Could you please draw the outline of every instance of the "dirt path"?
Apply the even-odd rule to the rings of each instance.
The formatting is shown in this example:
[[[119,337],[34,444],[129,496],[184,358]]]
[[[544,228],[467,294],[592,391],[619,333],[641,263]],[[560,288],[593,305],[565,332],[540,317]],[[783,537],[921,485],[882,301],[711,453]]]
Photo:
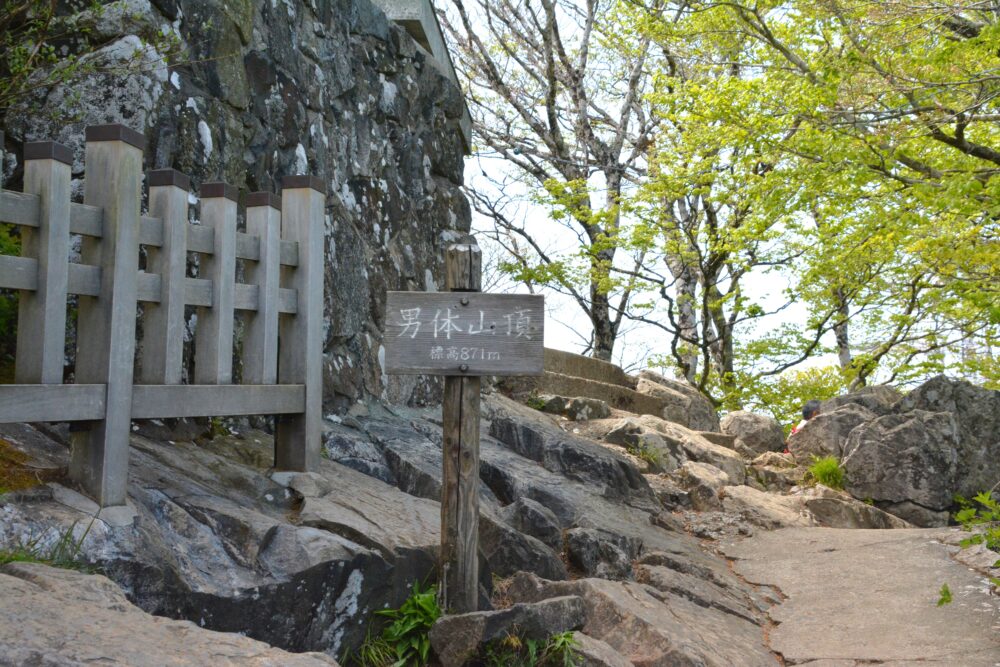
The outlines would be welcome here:
[[[843,530],[823,528],[786,528],[725,545],[724,553],[735,560],[735,571],[751,582],[777,587],[788,599],[771,609],[770,616],[777,625],[770,631],[770,646],[790,664],[817,667],[843,667],[874,664],[898,666],[946,665],[950,667],[1000,667],[1000,596],[991,595],[986,578],[950,558],[949,548],[935,539],[943,531],[936,529],[878,530]],[[953,594],[953,603],[937,607],[938,590],[946,582]]]

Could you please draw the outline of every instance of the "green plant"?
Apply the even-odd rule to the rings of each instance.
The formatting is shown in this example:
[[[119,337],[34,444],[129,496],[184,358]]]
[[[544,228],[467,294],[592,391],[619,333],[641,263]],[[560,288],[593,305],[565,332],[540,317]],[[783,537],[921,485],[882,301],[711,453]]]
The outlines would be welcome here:
[[[433,586],[425,590],[421,590],[419,584],[414,584],[412,595],[397,609],[379,610],[376,614],[390,619],[391,623],[383,629],[379,635],[373,636],[371,626],[364,642],[351,658],[351,662],[362,667],[409,667],[415,665],[427,665],[430,653],[429,631],[442,612],[437,602],[437,589]]]
[[[62,568],[90,572],[90,568],[78,559],[79,553],[83,543],[92,528],[95,519],[92,519],[79,539],[74,538],[73,534],[78,522],[74,523],[60,534],[57,541],[51,545],[47,545],[43,542],[44,534],[30,537],[8,549],[0,549],[0,566],[13,562],[29,562],[40,563]]]
[[[579,657],[575,649],[577,645],[572,632],[557,633],[544,640],[524,639],[514,632],[501,639],[488,643],[482,651],[481,662],[487,667],[572,667],[577,664]]]
[[[974,533],[960,542],[963,547],[981,544],[994,551],[1000,551],[1000,502],[994,499],[991,491],[985,491],[975,496],[970,501],[960,496],[955,498],[961,508],[955,515],[955,519],[964,529]]]
[[[639,458],[647,463],[654,468],[658,468],[662,466],[662,456],[659,451],[646,445],[643,445],[638,447],[629,449],[629,451]]]
[[[941,606],[952,603],[952,594],[946,582],[944,585],[943,583],[939,592],[939,598],[937,602],[937,606]]]
[[[525,399],[525,405],[536,410],[541,411],[545,406],[547,402],[534,393]]]
[[[843,489],[844,483],[844,472],[837,458],[833,456],[819,457],[813,456],[813,463],[808,469],[809,473],[814,480],[831,488],[836,489]]]

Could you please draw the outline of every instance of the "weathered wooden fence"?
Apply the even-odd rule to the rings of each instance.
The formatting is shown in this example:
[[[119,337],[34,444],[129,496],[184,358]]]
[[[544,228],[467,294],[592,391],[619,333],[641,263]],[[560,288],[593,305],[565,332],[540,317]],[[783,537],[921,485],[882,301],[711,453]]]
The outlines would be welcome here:
[[[0,190],[0,221],[21,226],[22,256],[0,255],[0,287],[20,290],[14,385],[0,385],[0,422],[83,422],[76,427],[70,473],[103,507],[125,503],[131,419],[277,414],[275,466],[287,470],[313,470],[318,464],[321,442],[323,281],[325,186],[314,176],[285,177],[281,197],[267,192],[249,193],[246,202],[246,233],[237,232],[237,189],[224,183],[205,183],[200,190],[200,226],[188,223],[189,178],[171,169],[148,172],[148,215],[141,215],[144,136],[121,125],[87,127],[84,204],[70,203],[71,151],[57,142],[28,142],[24,148],[24,193]],[[68,294],[79,294],[76,342],[75,384],[62,384]],[[197,306],[193,384],[181,384],[186,305]],[[249,312],[242,350],[244,384],[233,385],[234,310]],[[145,303],[138,378],[133,378],[137,341],[137,303]],[[188,252],[201,254],[199,278],[186,277]],[[81,262],[70,261],[71,235],[82,236]],[[237,283],[236,260],[245,260],[249,283]],[[146,271],[139,271],[139,246],[147,249]]]

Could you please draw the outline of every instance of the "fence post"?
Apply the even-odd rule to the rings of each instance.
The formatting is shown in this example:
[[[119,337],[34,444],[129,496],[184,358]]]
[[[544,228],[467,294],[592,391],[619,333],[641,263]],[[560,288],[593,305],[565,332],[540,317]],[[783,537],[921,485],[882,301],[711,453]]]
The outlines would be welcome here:
[[[72,152],[66,147],[54,142],[31,142],[24,145],[25,168],[24,192],[39,195],[39,228],[21,227],[22,256],[37,258],[37,291],[20,291],[15,377],[15,382],[23,384],[62,384],[65,354],[68,262],[70,233],[70,187]]]
[[[259,237],[259,260],[248,269],[248,281],[258,286],[258,310],[249,316],[243,348],[244,382],[248,384],[275,384],[277,380],[278,342],[278,308],[280,269],[280,248],[281,198],[269,192],[254,192],[247,197],[247,233]]]
[[[82,248],[82,260],[101,269],[100,295],[96,297],[80,296],[77,335],[76,381],[81,384],[106,384],[105,419],[92,425],[91,430],[76,433],[70,469],[71,474],[101,506],[122,505],[126,499],[134,354],[135,348],[138,253],[142,166],[145,136],[122,125],[89,126],[86,131],[86,173],[84,202],[103,209],[103,235],[100,239],[85,237]]]
[[[188,194],[190,182],[187,176],[172,169],[150,171],[148,178],[150,215],[161,219],[164,240],[160,248],[147,248],[147,271],[160,275],[160,302],[145,305],[144,336],[140,369],[142,384],[180,384],[182,379],[185,320],[184,316],[186,281],[188,209]]]
[[[441,557],[442,606],[446,611],[460,613],[476,611],[478,607],[478,540],[479,506],[478,486],[479,472],[480,377],[448,376],[445,380],[443,400],[443,432],[442,453],[443,469],[441,511]],[[481,252],[474,240],[470,243],[450,245],[446,253],[446,286],[450,291],[477,292],[481,289]]]
[[[297,290],[297,307],[295,316],[280,318],[279,383],[305,385],[305,410],[302,414],[281,416],[277,422],[275,456],[275,467],[287,470],[316,470],[319,464],[322,433],[322,393],[323,341],[325,206],[326,189],[322,180],[313,176],[292,176],[284,178],[282,196],[282,237],[298,243],[298,265],[292,273],[291,287]]]
[[[201,186],[201,221],[203,225],[214,229],[214,250],[210,257],[202,257],[200,277],[212,279],[212,306],[198,309],[198,318],[195,337],[195,382],[199,384],[228,384],[232,382],[233,332],[235,299],[236,225],[238,190],[233,186],[223,183],[208,183]]]

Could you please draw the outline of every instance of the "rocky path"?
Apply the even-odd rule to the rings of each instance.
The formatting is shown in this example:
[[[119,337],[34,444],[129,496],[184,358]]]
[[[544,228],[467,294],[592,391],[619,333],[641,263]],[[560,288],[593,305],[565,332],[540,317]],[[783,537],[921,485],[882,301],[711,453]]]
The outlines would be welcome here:
[[[951,548],[939,541],[948,533],[940,529],[846,530],[826,528],[785,528],[724,545],[724,553],[734,560],[735,571],[752,583],[769,585],[780,590],[785,599],[768,612],[775,625],[769,632],[770,647],[790,664],[817,667],[852,667],[856,665],[946,665],[950,667],[995,667],[1000,665],[1000,596],[990,594],[987,578],[952,559]],[[937,606],[939,588],[946,582],[954,597],[952,604]]]

